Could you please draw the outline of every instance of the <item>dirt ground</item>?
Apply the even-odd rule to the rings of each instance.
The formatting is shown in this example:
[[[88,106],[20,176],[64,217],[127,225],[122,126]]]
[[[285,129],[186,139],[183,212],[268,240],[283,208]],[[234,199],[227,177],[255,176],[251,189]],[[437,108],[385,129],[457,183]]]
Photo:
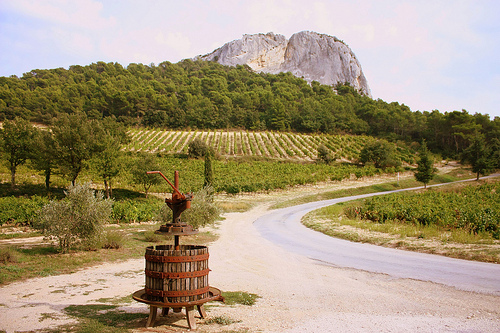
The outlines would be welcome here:
[[[253,226],[253,221],[267,212],[270,203],[265,200],[266,194],[240,199],[258,202],[250,211],[242,213],[228,213],[216,230],[221,237],[209,246],[210,256],[210,285],[225,291],[246,291],[261,296],[254,306],[231,306],[215,303],[207,307],[208,316],[230,319],[233,323],[229,325],[209,324],[198,318],[198,332],[500,332],[500,297],[496,296],[462,291],[438,284],[407,279],[397,279],[387,275],[323,265],[298,254],[290,253],[262,238]],[[144,287],[144,259],[135,259],[123,262],[106,264],[84,269],[73,274],[37,278],[10,284],[0,288],[0,331],[15,332],[39,330],[75,322],[61,310],[70,305],[119,302],[123,298]],[[148,313],[147,305],[136,302],[123,302],[121,307],[124,311],[144,314],[134,332],[179,332],[188,331],[186,317],[181,314],[159,319],[153,328],[139,328],[145,324]],[[315,192],[338,185],[327,185],[287,192],[283,197]]]

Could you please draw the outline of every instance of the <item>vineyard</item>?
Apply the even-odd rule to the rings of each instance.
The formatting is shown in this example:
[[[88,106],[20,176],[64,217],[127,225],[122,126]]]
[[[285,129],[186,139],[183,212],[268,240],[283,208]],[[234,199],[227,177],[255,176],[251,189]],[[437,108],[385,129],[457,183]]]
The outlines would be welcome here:
[[[423,193],[399,193],[366,199],[360,206],[354,205],[349,206],[343,210],[348,216],[360,218],[378,223],[384,223],[388,221],[397,221],[417,225],[434,225],[448,230],[455,229],[465,230],[473,234],[481,233],[489,233],[494,239],[500,239],[500,203],[499,199],[500,183],[495,183],[478,186],[468,186],[461,190],[449,192],[441,191],[427,191]]]
[[[197,138],[204,142],[215,150],[220,156],[225,157],[259,156],[274,159],[282,159],[300,161],[314,161],[317,157],[317,150],[320,145],[326,146],[337,159],[345,161],[355,161],[359,156],[361,149],[368,143],[376,139],[368,136],[336,135],[319,134],[315,135],[279,132],[225,131],[221,130],[207,131],[174,131],[155,129],[151,130],[142,128],[128,130],[132,141],[123,149],[128,151],[156,153],[161,152],[169,154],[186,154],[191,141]],[[397,147],[398,157],[404,162],[413,163],[413,154],[404,148]]]

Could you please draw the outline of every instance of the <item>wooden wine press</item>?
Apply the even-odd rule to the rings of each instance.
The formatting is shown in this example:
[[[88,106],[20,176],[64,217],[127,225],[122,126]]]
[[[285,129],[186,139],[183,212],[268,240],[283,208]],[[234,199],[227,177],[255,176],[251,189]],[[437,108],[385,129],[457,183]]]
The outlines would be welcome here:
[[[208,283],[208,261],[209,255],[207,246],[187,245],[180,245],[180,236],[197,234],[199,232],[190,225],[181,221],[181,213],[191,207],[192,193],[184,194],[179,191],[179,172],[174,172],[174,185],[159,171],[149,171],[148,174],[160,174],[173,189],[172,198],[165,198],[165,202],[172,211],[173,215],[172,222],[161,226],[155,233],[174,235],[174,245],[161,245],[147,247],[145,256],[146,262],[145,272],[146,278],[145,288],[134,293],[133,298],[137,301],[145,303],[150,305],[150,312],[146,327],[153,325],[157,315],[157,309],[161,306],[163,315],[167,316],[170,307],[175,312],[181,312],[183,307],[185,308],[189,329],[196,329],[196,322],[194,316],[194,310],[196,306],[202,319],[206,317],[206,313],[203,307],[204,303],[211,301],[224,301],[219,289],[210,287]]]

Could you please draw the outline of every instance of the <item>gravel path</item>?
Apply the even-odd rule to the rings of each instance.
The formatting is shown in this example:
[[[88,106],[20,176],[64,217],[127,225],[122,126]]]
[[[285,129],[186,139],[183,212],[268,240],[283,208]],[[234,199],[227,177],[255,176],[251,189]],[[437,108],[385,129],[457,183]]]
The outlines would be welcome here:
[[[266,204],[260,204],[248,212],[227,214],[217,230],[221,237],[210,246],[210,285],[226,291],[244,291],[259,294],[260,298],[254,306],[239,306],[215,305],[208,308],[209,317],[223,317],[234,319],[235,323],[225,326],[203,324],[202,320],[198,319],[198,332],[476,332],[500,332],[500,296],[463,291],[439,284],[391,277],[387,275],[330,266],[311,260],[300,254],[289,252],[261,237],[253,225],[254,221],[268,212]],[[128,296],[144,286],[144,259],[137,259],[119,263],[106,264],[82,270],[73,274],[32,279],[0,287],[0,329],[9,332],[37,330],[73,322],[72,318],[66,316],[62,310],[69,305],[103,302]],[[162,318],[154,328],[135,330],[139,332],[176,332],[187,331],[187,322],[181,315],[173,326]],[[144,313],[144,319],[140,324],[145,325],[148,309],[143,303],[124,303],[124,311]]]

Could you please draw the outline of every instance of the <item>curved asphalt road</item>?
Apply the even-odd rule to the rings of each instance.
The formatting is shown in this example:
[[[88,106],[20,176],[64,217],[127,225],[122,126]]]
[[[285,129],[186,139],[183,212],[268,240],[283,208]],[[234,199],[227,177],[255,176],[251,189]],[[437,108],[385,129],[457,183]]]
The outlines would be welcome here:
[[[438,283],[469,291],[500,295],[500,265],[456,259],[435,255],[425,254],[382,247],[366,244],[352,242],[327,236],[307,228],[300,222],[302,217],[310,211],[337,203],[371,196],[387,194],[411,189],[393,191],[348,197],[308,203],[272,211],[256,220],[254,225],[263,237],[275,243],[292,252],[298,253],[328,265],[358,269],[371,272],[387,274],[397,278],[407,278]]]

